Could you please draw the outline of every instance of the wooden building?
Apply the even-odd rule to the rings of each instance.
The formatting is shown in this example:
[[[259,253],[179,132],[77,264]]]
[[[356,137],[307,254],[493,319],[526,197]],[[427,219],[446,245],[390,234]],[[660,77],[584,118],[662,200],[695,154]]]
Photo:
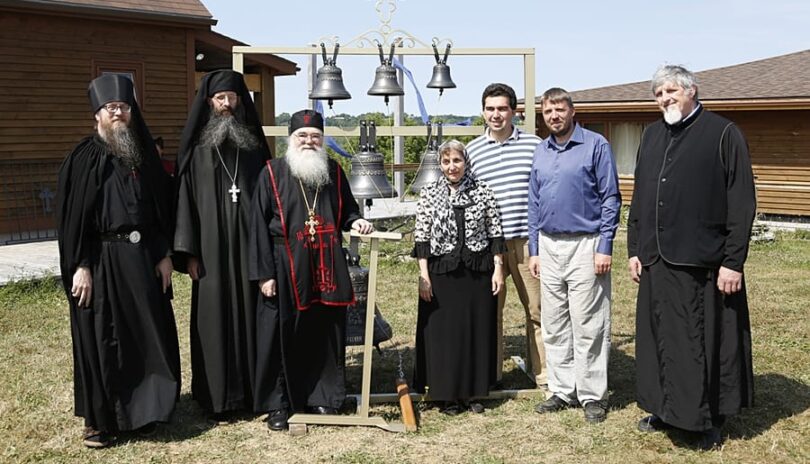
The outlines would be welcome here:
[[[231,67],[231,47],[243,43],[212,31],[211,26],[217,22],[199,0],[0,0],[0,113],[0,244],[53,237],[56,176],[62,160],[81,138],[92,133],[94,120],[88,103],[87,88],[89,81],[103,73],[124,73],[134,80],[139,103],[153,135],[163,137],[169,157],[174,157],[187,113],[201,75],[210,70]],[[298,72],[295,63],[273,55],[251,55],[246,61],[245,75],[265,124],[274,124],[274,77]]]
[[[810,49],[799,52],[732,66],[697,72],[699,99],[706,108],[716,112],[735,122],[745,134],[749,145],[757,187],[758,212],[768,214],[794,216],[810,216]],[[601,133],[611,142],[619,170],[623,202],[628,205],[632,195],[635,161],[642,131],[647,124],[662,117],[653,98],[650,81],[646,81],[571,92],[576,111],[576,118],[583,126]],[[544,135],[539,96],[536,105],[539,132]]]

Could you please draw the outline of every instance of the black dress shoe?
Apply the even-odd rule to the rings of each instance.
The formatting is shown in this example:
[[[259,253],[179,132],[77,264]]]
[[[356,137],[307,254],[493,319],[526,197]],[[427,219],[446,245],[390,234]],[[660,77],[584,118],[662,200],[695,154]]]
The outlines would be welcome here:
[[[482,414],[485,410],[485,408],[482,403],[478,402],[471,402],[467,405],[467,409],[471,412],[477,414]]]
[[[573,407],[575,407],[575,404],[570,404],[558,396],[554,395],[543,403],[537,404],[534,411],[541,414],[545,413],[554,412]]]
[[[267,419],[267,425],[270,430],[276,431],[280,431],[288,429],[288,424],[289,414],[287,409],[278,409],[270,412]]]
[[[325,406],[314,406],[310,408],[311,413],[315,414],[326,415],[334,415],[338,414],[338,410],[336,408]]]
[[[583,407],[584,411],[584,417],[586,422],[593,424],[600,423],[605,421],[607,413],[607,409],[603,401],[590,401],[585,403]]]
[[[723,438],[719,427],[713,427],[706,431],[702,432],[701,439],[698,445],[699,449],[707,451],[720,448],[723,442]]]
[[[655,415],[649,415],[639,421],[637,427],[639,431],[648,433],[653,432],[666,430],[671,428],[671,426],[663,421],[662,419]]]
[[[453,401],[446,401],[440,408],[439,412],[446,415],[450,416],[454,416],[458,415],[463,412],[466,408],[462,406],[461,402]]]

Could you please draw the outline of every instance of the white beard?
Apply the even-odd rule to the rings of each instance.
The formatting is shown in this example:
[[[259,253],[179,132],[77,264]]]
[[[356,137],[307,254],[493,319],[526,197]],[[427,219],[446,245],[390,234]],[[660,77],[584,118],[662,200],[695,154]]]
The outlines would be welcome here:
[[[681,122],[684,116],[680,110],[674,105],[670,105],[670,106],[666,108],[663,114],[664,119],[668,124],[673,125]]]
[[[322,147],[315,150],[306,149],[302,151],[295,148],[290,144],[285,155],[285,159],[293,176],[300,180],[306,185],[311,188],[316,188],[321,187],[330,183],[328,164],[328,156],[326,152]]]

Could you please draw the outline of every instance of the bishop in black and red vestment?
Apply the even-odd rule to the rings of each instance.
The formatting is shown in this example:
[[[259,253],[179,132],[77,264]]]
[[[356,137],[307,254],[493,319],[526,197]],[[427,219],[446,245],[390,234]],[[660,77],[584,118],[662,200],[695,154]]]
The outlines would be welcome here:
[[[285,429],[289,412],[308,410],[319,413],[335,413],[344,401],[345,307],[355,302],[346,260],[342,248],[342,232],[353,228],[363,233],[371,232],[373,226],[361,216],[344,171],[323,149],[323,119],[318,113],[305,109],[293,115],[290,124],[289,148],[284,158],[270,160],[258,178],[252,206],[249,277],[259,285],[259,301],[257,305],[256,332],[257,346],[256,357],[255,412],[270,412],[267,425],[274,430]]]

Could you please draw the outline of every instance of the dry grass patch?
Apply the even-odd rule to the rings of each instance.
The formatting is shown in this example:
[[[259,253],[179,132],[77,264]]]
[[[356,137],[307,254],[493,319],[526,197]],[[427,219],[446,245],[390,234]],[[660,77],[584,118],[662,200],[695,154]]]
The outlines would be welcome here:
[[[180,334],[184,386],[174,421],[161,427],[153,439],[141,440],[125,437],[113,449],[87,450],[80,443],[81,419],[73,417],[72,372],[69,325],[64,293],[54,279],[15,283],[0,290],[0,462],[206,463],[211,462],[449,463],[626,462],[674,463],[691,462],[793,463],[810,461],[810,327],[807,308],[810,298],[810,241],[785,233],[775,243],[754,245],[746,268],[754,338],[756,406],[728,423],[726,444],[721,451],[708,453],[693,450],[689,434],[641,434],[634,426],[643,413],[634,403],[634,309],[636,288],[626,275],[623,231],[615,249],[613,332],[610,378],[611,410],[605,423],[594,426],[585,423],[580,409],[540,417],[532,411],[539,398],[486,402],[486,414],[446,417],[427,404],[417,404],[421,428],[414,434],[395,434],[371,428],[353,427],[311,427],[308,435],[297,437],[268,431],[260,417],[248,416],[233,425],[215,427],[208,423],[189,395],[190,376],[188,347],[189,285],[186,276],[176,275],[175,308]],[[401,353],[406,375],[411,376],[416,312],[416,263],[408,258],[411,243],[383,244],[377,302],[396,333],[393,341],[383,344],[383,356],[374,353],[373,392],[392,392]],[[506,355],[525,353],[523,313],[511,284],[505,319]],[[352,347],[347,354],[349,391],[359,392],[362,351]],[[504,383],[509,388],[527,388],[528,380],[510,361],[506,361]],[[396,421],[400,415],[397,404],[373,406],[372,413]]]

